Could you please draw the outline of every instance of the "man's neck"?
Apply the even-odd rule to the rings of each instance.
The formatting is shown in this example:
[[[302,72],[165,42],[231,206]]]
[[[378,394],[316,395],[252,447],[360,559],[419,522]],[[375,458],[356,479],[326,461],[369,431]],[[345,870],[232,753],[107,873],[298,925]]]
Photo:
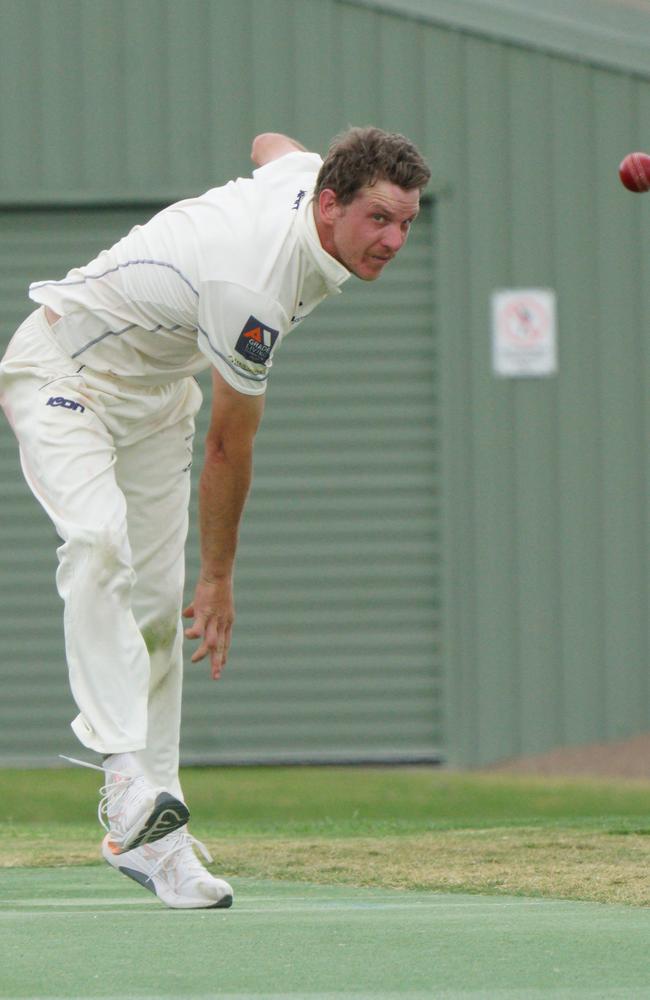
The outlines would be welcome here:
[[[317,201],[314,199],[312,202],[311,209],[318,238],[323,250],[336,258],[333,252],[333,247],[329,238],[328,228],[323,221],[322,217],[319,210]]]

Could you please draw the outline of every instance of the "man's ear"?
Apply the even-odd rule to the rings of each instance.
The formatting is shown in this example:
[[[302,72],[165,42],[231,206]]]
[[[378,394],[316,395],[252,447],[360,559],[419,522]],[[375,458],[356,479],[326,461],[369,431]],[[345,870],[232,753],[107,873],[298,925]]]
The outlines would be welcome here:
[[[339,202],[336,194],[333,190],[325,188],[320,192],[318,200],[318,208],[320,216],[323,222],[331,224],[341,213],[342,207]]]

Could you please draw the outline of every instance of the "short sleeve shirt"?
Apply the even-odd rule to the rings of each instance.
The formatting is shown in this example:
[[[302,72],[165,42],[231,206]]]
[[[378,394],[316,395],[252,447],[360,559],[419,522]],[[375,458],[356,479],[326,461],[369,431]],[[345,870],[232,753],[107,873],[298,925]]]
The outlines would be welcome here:
[[[350,272],[321,247],[313,217],[312,195],[321,160],[315,153],[292,152],[255,170],[251,178],[240,178],[200,196],[171,205],[83,267],[71,270],[62,280],[36,282],[29,286],[32,300],[49,306],[62,317],[53,328],[60,345],[70,356],[96,370],[154,385],[195,374],[212,364],[232,387],[246,394],[264,393],[273,358],[284,337],[328,295],[337,294]]]

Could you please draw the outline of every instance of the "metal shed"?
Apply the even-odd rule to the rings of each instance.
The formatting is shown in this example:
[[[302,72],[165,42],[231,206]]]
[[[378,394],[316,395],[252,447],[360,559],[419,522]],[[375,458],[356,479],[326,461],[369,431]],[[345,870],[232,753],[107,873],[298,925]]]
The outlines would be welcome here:
[[[622,190],[615,175],[619,160],[650,136],[650,6],[647,2],[423,0],[108,0],[4,0],[0,58],[2,145],[0,152],[0,334],[4,343],[28,308],[26,282],[63,273],[164,204],[248,171],[249,139],[260,130],[286,131],[318,151],[347,123],[371,123],[406,133],[420,145],[435,173],[426,209],[402,257],[373,289],[359,285],[289,339],[276,366],[240,550],[238,635],[226,679],[214,687],[193,668],[187,684],[184,739],[186,761],[439,760],[469,766],[562,744],[614,739],[648,728],[648,468],[648,203]],[[72,746],[53,570],[53,533],[21,484],[11,435],[0,431],[3,507],[1,760],[40,764]],[[490,304],[495,289],[551,288],[557,296],[558,372],[543,378],[498,376],[492,367]],[[349,376],[363,368],[361,392]]]

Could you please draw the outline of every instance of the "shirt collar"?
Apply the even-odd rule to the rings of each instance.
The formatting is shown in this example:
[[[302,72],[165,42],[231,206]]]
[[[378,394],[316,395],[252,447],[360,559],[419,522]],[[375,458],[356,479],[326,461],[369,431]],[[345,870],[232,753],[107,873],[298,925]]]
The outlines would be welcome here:
[[[301,245],[324,278],[330,293],[340,291],[339,287],[351,276],[351,272],[326,251],[322,247],[318,234],[314,217],[313,206],[313,195],[303,199],[303,203],[299,208],[299,236]]]

